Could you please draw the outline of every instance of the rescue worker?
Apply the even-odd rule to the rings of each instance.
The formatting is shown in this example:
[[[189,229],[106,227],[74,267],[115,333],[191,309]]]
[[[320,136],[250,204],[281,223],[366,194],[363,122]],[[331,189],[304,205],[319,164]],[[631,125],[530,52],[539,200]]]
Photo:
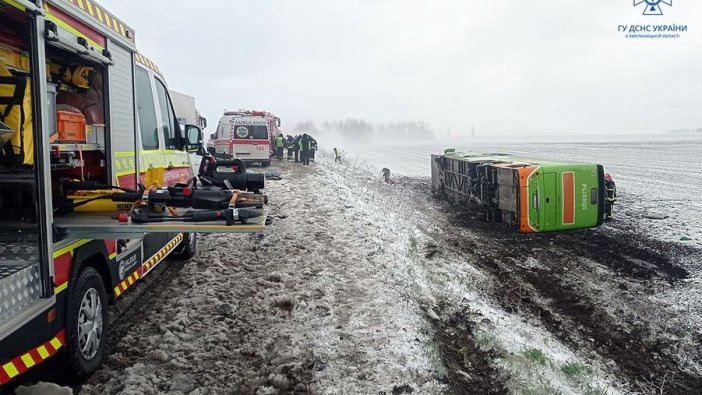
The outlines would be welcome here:
[[[284,159],[283,158],[283,152],[285,145],[285,139],[282,133],[275,137],[276,157],[280,160]]]
[[[309,136],[305,133],[300,140],[301,161],[303,165],[309,165],[310,153],[310,140]]]
[[[605,173],[605,190],[606,194],[605,203],[605,219],[611,219],[613,216],[613,207],[617,199],[616,189],[616,185],[610,173]]]
[[[315,161],[315,153],[318,149],[317,142],[312,136],[308,136],[310,140],[310,161],[313,162]]]
[[[289,135],[287,135],[286,143],[287,153],[287,160],[292,160],[293,158],[294,146],[293,145],[294,140],[293,136]]]
[[[390,169],[386,168],[383,168],[382,171],[381,170],[385,183],[392,184],[394,184],[394,182],[390,177],[391,173]]]
[[[293,143],[294,160],[296,164],[297,163],[299,162],[300,144],[301,135],[298,135],[294,138]]]
[[[342,164],[342,160],[341,159],[342,155],[341,151],[336,148],[333,149],[335,156],[335,163],[339,163]]]

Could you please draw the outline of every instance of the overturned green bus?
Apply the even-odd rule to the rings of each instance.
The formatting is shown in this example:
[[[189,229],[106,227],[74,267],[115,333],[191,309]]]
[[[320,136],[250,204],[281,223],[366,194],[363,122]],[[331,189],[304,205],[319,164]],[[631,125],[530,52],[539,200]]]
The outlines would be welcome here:
[[[601,225],[605,216],[606,206],[613,203],[612,198],[608,199],[603,166],[599,164],[534,161],[503,154],[486,154],[464,153],[447,150],[443,155],[432,155],[431,163],[432,173],[432,193],[453,204],[478,212],[485,221],[499,223],[523,233],[552,232],[595,227]]]

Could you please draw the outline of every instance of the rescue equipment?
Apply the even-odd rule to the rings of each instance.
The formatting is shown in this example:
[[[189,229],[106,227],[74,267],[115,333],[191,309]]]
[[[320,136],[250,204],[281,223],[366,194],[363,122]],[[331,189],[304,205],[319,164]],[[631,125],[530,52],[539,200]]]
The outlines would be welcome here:
[[[202,184],[206,186],[213,186],[225,189],[235,189],[248,190],[254,192],[258,192],[265,187],[265,178],[264,174],[247,172],[246,165],[244,161],[240,159],[227,160],[217,159],[210,155],[204,155],[202,159],[199,171],[199,178]],[[227,168],[229,171],[219,171],[220,168]]]
[[[34,165],[34,143],[32,131],[32,115],[30,78],[26,75],[21,73],[13,75],[4,64],[0,62],[0,121],[14,131],[10,134],[6,133],[0,137],[0,163],[8,167],[14,167],[22,165]]]
[[[55,214],[65,214],[73,212],[118,212],[117,219],[121,222],[128,222],[131,213],[132,221],[139,223],[176,221],[193,222],[224,221],[228,226],[237,222],[246,223],[248,219],[264,215],[263,205],[268,203],[267,196],[236,190],[225,190],[217,187],[197,188],[194,177],[189,184],[179,184],[164,188],[146,188],[140,184],[138,191],[99,183],[64,180],[61,188],[63,195],[54,197]],[[189,208],[209,211],[188,211],[178,215],[176,208]]]
[[[85,143],[86,139],[86,118],[77,108],[70,106],[59,104],[57,107],[57,140],[63,143],[71,142],[74,143]]]

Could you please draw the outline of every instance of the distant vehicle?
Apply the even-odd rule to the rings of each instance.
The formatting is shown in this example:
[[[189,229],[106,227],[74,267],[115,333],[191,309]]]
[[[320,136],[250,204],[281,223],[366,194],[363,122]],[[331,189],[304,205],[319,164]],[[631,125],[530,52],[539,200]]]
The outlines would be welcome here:
[[[448,150],[442,155],[432,155],[431,163],[432,173],[432,192],[441,198],[459,206],[479,212],[486,221],[503,224],[522,233],[550,232],[595,227],[602,224],[608,202],[605,187],[605,173],[602,165],[582,163],[563,163],[527,160],[503,154],[481,154],[463,153]]]
[[[280,133],[280,118],[268,112],[239,110],[240,111],[226,111],[220,120],[216,132],[211,135],[207,145],[207,150],[212,156],[223,159],[230,159],[237,158],[242,160],[246,163],[258,163],[265,167],[270,165],[272,152],[272,139]]]
[[[191,96],[173,90],[169,90],[172,103],[177,119],[181,125],[195,125],[199,127],[203,130],[207,127],[207,122],[206,118],[202,117],[195,104],[195,98]]]

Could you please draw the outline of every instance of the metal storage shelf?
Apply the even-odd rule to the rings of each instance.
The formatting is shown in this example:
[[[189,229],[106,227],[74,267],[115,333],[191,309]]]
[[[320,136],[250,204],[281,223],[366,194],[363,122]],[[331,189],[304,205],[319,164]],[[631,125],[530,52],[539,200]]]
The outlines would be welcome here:
[[[63,144],[51,144],[51,148],[54,149],[58,148],[58,150],[62,152],[73,151],[97,151],[105,149],[101,144],[91,143],[90,144],[86,143],[67,143]]]
[[[124,239],[141,237],[145,233],[179,233],[183,232],[206,233],[258,233],[264,231],[267,215],[267,210],[262,216],[249,219],[247,224],[226,225],[220,221],[202,222],[188,222],[178,221],[147,223],[135,223],[131,222],[121,223],[113,218],[114,213],[75,213],[54,217],[54,227],[63,238],[112,239]]]

